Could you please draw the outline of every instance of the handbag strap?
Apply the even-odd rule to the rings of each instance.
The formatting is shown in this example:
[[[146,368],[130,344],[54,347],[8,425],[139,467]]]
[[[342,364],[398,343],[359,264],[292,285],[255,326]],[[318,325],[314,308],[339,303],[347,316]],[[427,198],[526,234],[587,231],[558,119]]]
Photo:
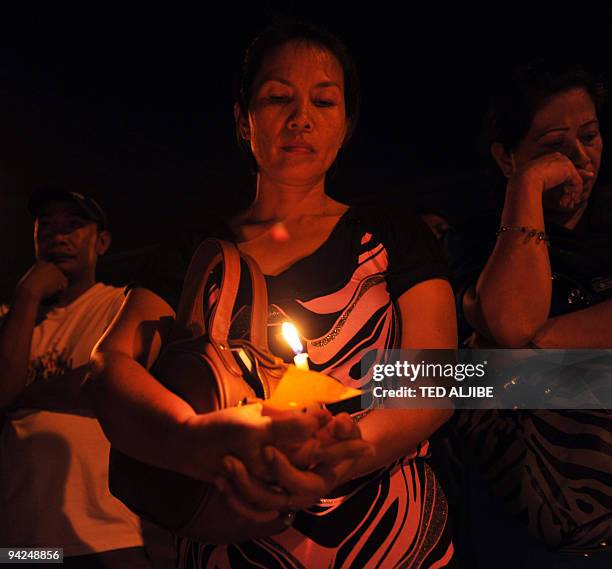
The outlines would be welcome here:
[[[206,285],[212,272],[218,264],[222,264],[222,278],[219,290],[219,298],[211,314],[209,336],[215,342],[221,344],[227,343],[227,337],[233,309],[238,290],[240,278],[240,261],[238,253],[229,243],[214,239],[207,239],[200,244],[193,255],[186,273],[177,313],[177,324],[181,328],[177,331],[181,337],[193,337],[205,334],[207,330],[204,315],[204,294]]]
[[[208,333],[210,340],[218,349],[219,354],[229,368],[235,371],[238,369],[234,359],[230,354],[228,342],[230,326],[239,286],[241,273],[240,258],[244,259],[248,269],[252,287],[252,298],[250,339],[253,344],[263,351],[268,351],[267,330],[267,290],[265,280],[257,264],[250,256],[240,253],[235,244],[217,239],[207,239],[200,244],[192,258],[187,271],[177,313],[178,337],[194,337]],[[206,285],[212,272],[219,263],[223,267],[218,299],[210,315],[207,330],[204,315],[204,297]]]
[[[256,262],[252,257],[245,253],[240,252],[240,255],[247,265],[251,279],[252,293],[251,318],[250,337],[251,343],[261,350],[265,352],[269,351],[268,342],[267,324],[268,306],[268,301],[267,288],[265,278]]]

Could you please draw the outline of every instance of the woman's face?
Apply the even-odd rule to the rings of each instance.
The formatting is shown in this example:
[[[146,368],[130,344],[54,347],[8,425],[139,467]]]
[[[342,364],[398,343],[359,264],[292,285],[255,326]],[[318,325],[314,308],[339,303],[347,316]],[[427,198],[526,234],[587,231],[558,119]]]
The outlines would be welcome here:
[[[323,48],[303,42],[291,42],[281,46],[269,54],[264,60],[255,81],[252,98],[247,118],[239,117],[242,136],[249,141],[258,166],[260,176],[285,185],[303,185],[321,181],[335,159],[347,131],[345,108],[343,70],[337,58]]]
[[[591,98],[583,88],[576,88],[553,95],[535,115],[530,129],[513,153],[515,168],[519,168],[527,162],[543,155],[558,152],[568,157],[582,176],[586,199],[590,196],[599,171],[602,148],[602,141],[595,107]],[[593,173],[593,178],[581,174],[585,172]],[[545,192],[544,196],[545,200],[548,194],[552,197],[551,192]],[[554,203],[548,205],[554,208]]]

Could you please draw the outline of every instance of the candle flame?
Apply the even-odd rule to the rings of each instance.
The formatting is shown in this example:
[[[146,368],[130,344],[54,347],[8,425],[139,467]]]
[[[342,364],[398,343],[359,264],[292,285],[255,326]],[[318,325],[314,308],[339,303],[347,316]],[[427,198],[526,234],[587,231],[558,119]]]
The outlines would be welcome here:
[[[303,346],[301,342],[296,328],[293,324],[288,322],[284,322],[281,328],[283,336],[295,354],[303,353]]]

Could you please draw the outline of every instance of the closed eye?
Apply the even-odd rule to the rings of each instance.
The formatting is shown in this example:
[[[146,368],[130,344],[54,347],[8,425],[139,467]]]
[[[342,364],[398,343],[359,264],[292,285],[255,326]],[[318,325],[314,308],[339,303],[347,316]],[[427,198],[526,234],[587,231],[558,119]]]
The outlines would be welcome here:
[[[336,102],[334,100],[326,99],[316,99],[314,102],[315,106],[324,108],[327,107],[331,107],[336,106]]]
[[[290,97],[286,95],[271,95],[269,96],[268,97],[268,101],[273,104],[282,104],[286,103],[290,101]]]
[[[559,140],[561,141],[554,141],[546,142],[544,146],[549,150],[554,151],[558,151],[562,149],[564,145],[564,140]]]
[[[599,131],[595,131],[591,132],[585,133],[580,137],[582,142],[587,145],[593,142],[597,139],[599,135]]]

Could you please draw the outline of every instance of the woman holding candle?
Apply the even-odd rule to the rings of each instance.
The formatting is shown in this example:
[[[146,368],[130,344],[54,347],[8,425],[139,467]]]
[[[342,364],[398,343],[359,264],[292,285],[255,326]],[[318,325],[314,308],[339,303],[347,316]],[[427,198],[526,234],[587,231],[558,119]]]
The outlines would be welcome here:
[[[325,194],[325,175],[354,130],[358,112],[358,88],[354,66],[343,44],[329,34],[303,24],[272,29],[258,37],[247,53],[235,114],[238,134],[254,161],[257,173],[257,195],[251,206],[214,235],[235,241],[240,249],[254,257],[266,276],[270,299],[269,320],[271,351],[292,357],[278,333],[283,321],[297,322],[311,369],[332,375],[347,386],[364,387],[370,379],[360,365],[364,350],[403,348],[454,348],[456,344],[452,294],[434,238],[416,217],[397,213],[379,203],[357,209],[336,201]],[[360,415],[361,437],[372,446],[346,448],[340,441],[316,469],[298,469],[288,456],[269,446],[261,458],[285,492],[270,487],[260,475],[263,469],[252,457],[226,456],[216,483],[239,514],[261,522],[286,511],[293,525],[275,535],[241,544],[215,545],[181,543],[181,567],[230,567],[401,566],[412,567],[447,566],[453,563],[453,545],[447,530],[447,507],[443,492],[425,461],[428,437],[450,417],[450,411],[383,409]],[[135,331],[145,323],[174,317],[168,296],[154,279],[131,291],[121,316],[99,346],[97,392],[106,397],[100,406],[100,420],[128,451],[140,442],[121,431],[118,413],[108,412],[118,398],[126,402],[124,411],[148,398],[142,422],[160,422],[164,404],[153,392],[153,379],[140,369],[139,402],[131,393],[126,373],[133,368]],[[140,361],[149,363],[159,350],[159,339],[139,347]],[[355,435],[348,427],[325,427],[339,439]],[[245,328],[242,310],[234,318],[235,334]]]

